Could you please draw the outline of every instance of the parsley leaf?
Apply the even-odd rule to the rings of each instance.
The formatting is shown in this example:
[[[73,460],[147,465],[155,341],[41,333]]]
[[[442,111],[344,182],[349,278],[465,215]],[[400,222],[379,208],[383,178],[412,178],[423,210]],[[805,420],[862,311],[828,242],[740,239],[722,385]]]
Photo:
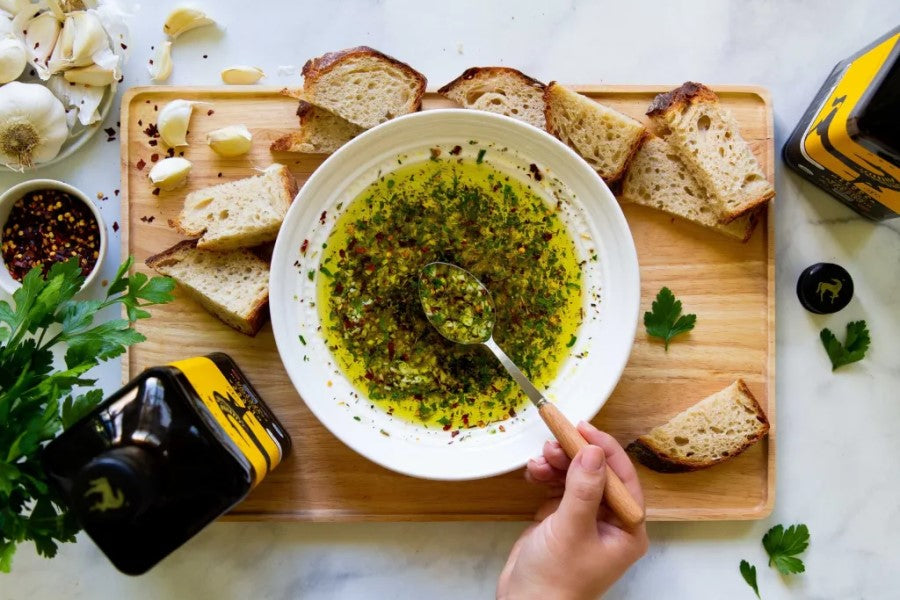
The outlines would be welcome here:
[[[870,337],[865,320],[848,322],[845,343],[841,344],[836,337],[827,327],[820,332],[820,338],[832,364],[833,371],[840,367],[863,359],[870,345]]]
[[[741,560],[740,565],[740,573],[745,581],[754,591],[758,598],[761,598],[757,584],[756,567],[745,560]]]
[[[102,361],[120,355],[126,347],[145,339],[131,327],[134,321],[150,316],[145,307],[171,301],[174,282],[168,278],[147,276],[139,273],[127,275],[134,259],[129,258],[120,266],[103,300],[74,300],[84,281],[77,259],[53,265],[45,279],[39,267],[31,270],[23,279],[21,287],[13,294],[13,304],[0,300],[0,572],[9,572],[17,544],[32,541],[38,553],[48,558],[56,555],[58,542],[73,542],[80,527],[62,499],[48,484],[39,456],[42,447],[59,433],[92,410],[104,397],[101,389],[75,390],[79,386],[92,387],[97,381],[84,375]],[[114,305],[121,305],[129,317],[94,325],[94,317],[99,311]],[[53,349],[66,343],[65,370],[53,369]]]
[[[670,342],[676,336],[689,331],[693,329],[696,321],[696,315],[692,314],[682,315],[682,304],[667,287],[663,287],[657,295],[655,300],[652,304],[652,311],[644,313],[644,325],[649,336],[661,338],[664,340],[666,352]]]
[[[805,572],[805,567],[802,561],[795,556],[805,551],[808,546],[810,537],[806,524],[792,525],[785,530],[783,526],[779,524],[769,530],[763,538],[762,543],[770,558],[769,566],[775,566],[782,575]]]

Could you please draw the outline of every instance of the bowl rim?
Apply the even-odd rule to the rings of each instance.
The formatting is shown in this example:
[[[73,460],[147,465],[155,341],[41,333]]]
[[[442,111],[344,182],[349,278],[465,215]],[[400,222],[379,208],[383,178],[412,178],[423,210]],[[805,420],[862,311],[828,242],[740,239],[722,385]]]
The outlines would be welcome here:
[[[2,234],[12,206],[16,201],[27,193],[39,189],[53,189],[65,192],[82,201],[88,208],[96,220],[100,234],[100,242],[97,261],[85,280],[80,290],[85,290],[95,281],[100,270],[107,251],[108,238],[105,222],[97,205],[83,192],[77,188],[62,181],[46,178],[37,178],[22,182],[10,188],[0,195],[0,242],[2,242]],[[0,253],[0,287],[11,296],[22,284],[11,276]]]
[[[488,124],[519,129],[520,133],[540,139],[544,145],[549,145],[562,155],[561,160],[570,161],[587,178],[591,180],[608,204],[610,218],[626,243],[622,245],[622,253],[628,266],[623,295],[635,302],[627,304],[620,329],[627,332],[627,341],[616,360],[606,365],[610,374],[609,389],[588,418],[592,418],[603,406],[616,387],[628,362],[639,322],[640,300],[640,274],[637,254],[630,228],[614,195],[595,170],[571,148],[545,131],[518,120],[494,113],[453,108],[422,111],[398,117],[364,132],[343,146],[330,156],[312,173],[298,193],[289,209],[274,249],[270,274],[270,303],[275,341],[282,362],[294,389],[319,422],[344,444],[368,460],[395,472],[420,478],[446,481],[475,479],[493,476],[512,471],[524,465],[528,456],[517,463],[478,468],[476,473],[436,473],[431,470],[423,471],[406,466],[400,467],[370,448],[363,440],[347,435],[342,429],[333,427],[327,409],[318,401],[307,402],[301,391],[305,386],[298,373],[288,365],[286,358],[294,355],[293,336],[281,325],[290,304],[286,295],[290,284],[282,276],[284,269],[278,267],[280,261],[290,263],[293,259],[293,246],[285,233],[294,213],[300,213],[309,196],[322,186],[319,181],[327,182],[336,165],[341,165],[341,171],[352,171],[355,167],[342,164],[349,153],[352,157],[360,146],[365,146],[370,139],[384,137],[386,131],[401,127],[411,121],[437,120],[447,117],[468,119],[478,124]],[[520,152],[527,153],[529,149],[523,148]]]

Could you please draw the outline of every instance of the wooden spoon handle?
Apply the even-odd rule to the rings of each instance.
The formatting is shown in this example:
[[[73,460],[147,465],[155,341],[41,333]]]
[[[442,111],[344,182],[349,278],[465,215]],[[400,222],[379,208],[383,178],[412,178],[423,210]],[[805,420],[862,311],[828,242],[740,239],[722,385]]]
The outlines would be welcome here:
[[[644,511],[631,495],[621,480],[612,469],[607,468],[607,477],[604,492],[604,500],[607,505],[620,520],[626,528],[634,528],[644,521]],[[574,459],[578,452],[588,444],[575,427],[561,412],[555,405],[549,402],[545,402],[540,406],[539,411],[545,423],[554,435],[569,458]]]

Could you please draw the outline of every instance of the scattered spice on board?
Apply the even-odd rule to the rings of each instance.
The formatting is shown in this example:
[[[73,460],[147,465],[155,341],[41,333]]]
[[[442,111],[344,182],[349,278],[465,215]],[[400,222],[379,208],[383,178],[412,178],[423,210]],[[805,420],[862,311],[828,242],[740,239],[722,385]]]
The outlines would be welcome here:
[[[20,282],[32,267],[40,266],[46,276],[54,262],[62,262],[77,256],[83,274],[87,276],[95,266],[99,256],[100,242],[99,226],[93,214],[83,201],[61,190],[37,190],[28,193],[15,202],[3,227],[0,245],[4,262],[12,277]]]
[[[112,228],[114,232],[118,232],[119,230],[119,225],[117,221],[114,221],[112,225]]]
[[[143,159],[139,159],[136,164],[136,168],[140,171],[141,171],[145,168],[146,164],[146,163]]]

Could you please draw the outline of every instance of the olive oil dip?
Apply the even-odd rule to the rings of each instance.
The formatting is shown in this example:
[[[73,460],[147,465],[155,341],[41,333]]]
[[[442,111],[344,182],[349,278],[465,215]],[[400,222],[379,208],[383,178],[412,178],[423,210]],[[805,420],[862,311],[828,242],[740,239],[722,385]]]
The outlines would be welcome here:
[[[389,414],[431,428],[455,432],[464,428],[481,427],[513,417],[527,399],[486,348],[455,344],[443,338],[427,321],[418,297],[418,277],[423,266],[439,260],[464,267],[489,288],[494,301],[494,338],[537,387],[547,387],[554,378],[575,340],[582,316],[582,273],[574,242],[555,206],[550,206],[526,183],[495,169],[480,153],[478,159],[432,156],[432,160],[401,166],[373,182],[345,207],[323,247],[317,277],[317,305],[325,342],[348,379],[373,402]]]

